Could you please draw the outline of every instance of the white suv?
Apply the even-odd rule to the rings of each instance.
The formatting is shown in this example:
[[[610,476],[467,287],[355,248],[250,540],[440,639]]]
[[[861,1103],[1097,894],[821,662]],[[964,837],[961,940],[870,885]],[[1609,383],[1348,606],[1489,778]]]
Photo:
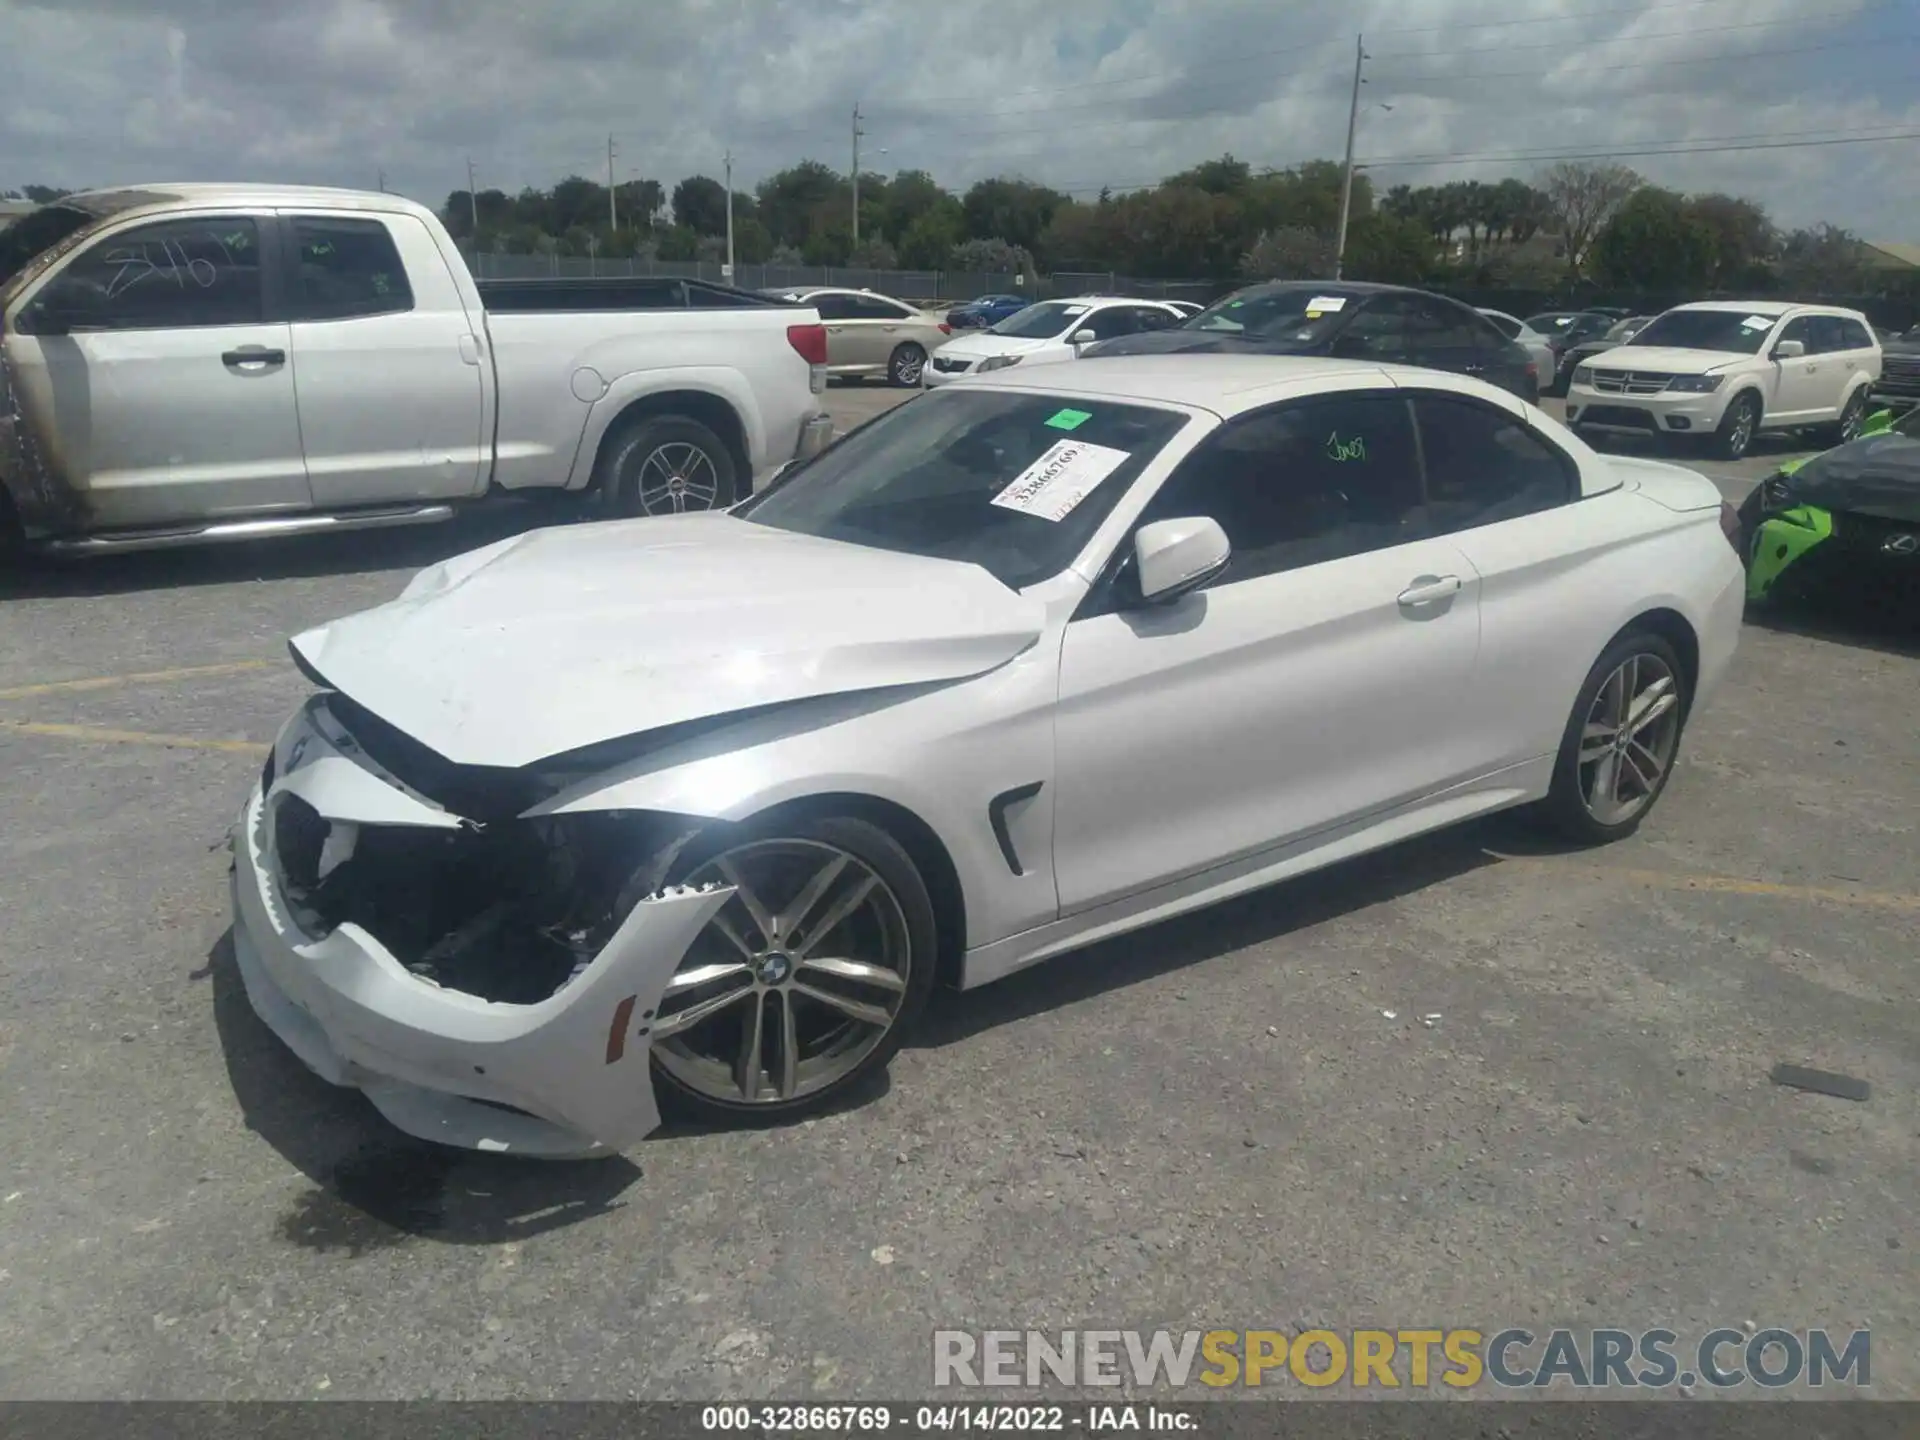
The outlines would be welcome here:
[[[1856,434],[1883,363],[1879,343],[1864,316],[1857,311],[1825,306],[1730,301],[1687,304],[1665,312],[1623,345],[1592,357],[1577,366],[1566,397],[1566,419],[1576,431],[1600,430],[1707,437],[1722,458],[1739,459],[1760,430],[1826,426],[1838,442]]]

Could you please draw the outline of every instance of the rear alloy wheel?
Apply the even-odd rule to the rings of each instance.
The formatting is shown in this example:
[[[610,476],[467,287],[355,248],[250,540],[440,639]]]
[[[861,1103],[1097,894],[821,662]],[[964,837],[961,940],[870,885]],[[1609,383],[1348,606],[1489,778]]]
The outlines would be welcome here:
[[[826,816],[752,828],[704,850],[692,849],[673,866],[682,884],[731,886],[735,892],[689,948],[667,988],[650,1030],[655,1072],[683,1108],[707,1119],[787,1119],[827,1107],[887,1065],[929,996],[933,979],[936,928],[929,892],[908,854],[884,830],[852,816]]]
[[[736,465],[731,453],[718,435],[705,425],[683,416],[662,415],[644,418],[615,437],[603,451],[597,477],[604,504],[611,513],[625,517],[660,516],[728,508],[735,500]]]
[[[1721,459],[1738,460],[1748,452],[1762,419],[1758,398],[1751,390],[1736,396],[1729,406],[1715,435],[1715,444]]]
[[[1661,635],[1637,631],[1614,641],[1596,663],[1582,687],[1564,733],[1550,794],[1543,806],[1544,818],[1569,838],[1584,844],[1604,843],[1631,835],[1654,807],[1670,776],[1690,702],[1689,680],[1673,647]]]
[[[926,352],[918,344],[906,343],[897,347],[893,352],[889,362],[889,380],[894,386],[904,388],[915,388],[920,385],[927,359]]]

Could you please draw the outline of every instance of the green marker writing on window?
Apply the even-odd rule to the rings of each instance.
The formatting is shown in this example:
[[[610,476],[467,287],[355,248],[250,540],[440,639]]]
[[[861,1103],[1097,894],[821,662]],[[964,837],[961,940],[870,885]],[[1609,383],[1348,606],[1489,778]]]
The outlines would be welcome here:
[[[1336,462],[1365,461],[1366,453],[1364,439],[1357,436],[1347,441],[1342,441],[1336,431],[1329,434],[1326,444],[1326,451],[1328,458]]]

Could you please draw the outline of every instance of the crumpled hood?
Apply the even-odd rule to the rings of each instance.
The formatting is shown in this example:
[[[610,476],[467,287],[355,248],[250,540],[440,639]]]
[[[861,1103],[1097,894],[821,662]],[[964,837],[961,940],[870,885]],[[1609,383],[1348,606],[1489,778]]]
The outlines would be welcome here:
[[[689,515],[535,531],[453,559],[420,574],[398,600],[303,633],[291,642],[296,654],[330,685],[451,762],[513,768],[560,753],[682,722],[835,693],[962,679],[995,668],[1031,645],[1041,632],[1045,609],[971,564],[899,554],[783,532],[724,515]]]
[[[1697,374],[1710,373],[1760,357],[1721,351],[1625,344],[1612,347],[1592,356],[1584,357],[1585,362],[1605,368],[1667,374]]]
[[[1809,504],[1826,510],[1920,524],[1920,438],[1888,432],[1862,438],[1810,458],[1793,471],[1785,481],[1793,504]]]

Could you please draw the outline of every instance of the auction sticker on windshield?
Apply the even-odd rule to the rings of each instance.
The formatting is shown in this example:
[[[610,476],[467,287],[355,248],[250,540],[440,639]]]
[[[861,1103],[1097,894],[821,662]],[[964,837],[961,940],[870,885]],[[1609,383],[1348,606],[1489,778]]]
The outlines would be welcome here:
[[[1344,309],[1346,302],[1345,297],[1314,297],[1307,305],[1306,312],[1309,317],[1315,318],[1324,313],[1337,313]]]
[[[1131,457],[1125,450],[1063,439],[1052,446],[991,501],[993,505],[1056,522],[1071,513],[1097,486]]]
[[[1752,329],[1770,329],[1774,322],[1772,318],[1761,316],[1749,316],[1742,321],[1743,328]]]

